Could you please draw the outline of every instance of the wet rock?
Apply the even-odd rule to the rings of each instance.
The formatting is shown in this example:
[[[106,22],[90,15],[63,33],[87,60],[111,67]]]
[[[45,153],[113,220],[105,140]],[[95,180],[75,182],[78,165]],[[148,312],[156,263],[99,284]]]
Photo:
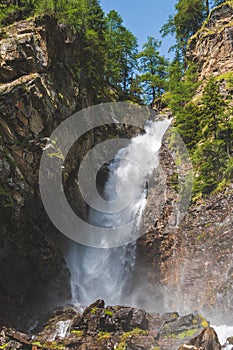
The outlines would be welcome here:
[[[229,337],[227,339],[228,344],[233,345],[233,336]]]
[[[32,348],[36,350],[41,349],[57,349],[66,350],[70,349],[81,350],[127,350],[154,350],[159,348],[163,350],[177,350],[185,340],[190,341],[194,333],[193,324],[195,324],[195,332],[200,333],[203,328],[200,319],[195,316],[188,315],[181,317],[175,312],[162,315],[156,314],[150,314],[138,309],[117,306],[105,307],[103,300],[98,300],[87,308],[81,313],[71,308],[60,309],[54,312],[41,332],[32,336],[28,336],[11,329],[2,329],[0,336],[1,346],[7,344],[12,347],[9,349],[21,349]],[[164,327],[170,327],[171,334],[162,331]],[[190,350],[185,348],[181,350]]]
[[[185,344],[181,346],[180,345],[179,350],[202,350],[192,345]]]
[[[209,327],[202,331],[202,333],[190,341],[190,345],[192,345],[198,348],[202,348],[204,350],[221,350],[221,346],[218,339],[217,335],[213,328]]]

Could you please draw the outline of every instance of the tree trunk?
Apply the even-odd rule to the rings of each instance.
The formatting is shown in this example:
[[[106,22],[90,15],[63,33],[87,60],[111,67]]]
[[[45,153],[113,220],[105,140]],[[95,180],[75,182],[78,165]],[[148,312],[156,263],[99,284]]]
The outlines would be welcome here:
[[[207,17],[209,14],[210,9],[209,6],[209,0],[206,0],[206,9]]]

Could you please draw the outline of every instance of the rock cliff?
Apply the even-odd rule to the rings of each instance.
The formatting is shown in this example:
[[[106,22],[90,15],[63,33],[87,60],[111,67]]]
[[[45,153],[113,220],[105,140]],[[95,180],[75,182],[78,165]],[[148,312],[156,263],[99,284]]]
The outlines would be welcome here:
[[[66,118],[81,108],[94,104],[95,100],[94,91],[87,92],[84,88],[80,89],[80,83],[75,76],[75,69],[79,56],[79,41],[78,34],[68,27],[57,23],[52,17],[45,16],[38,18],[25,20],[1,29],[0,34],[0,52],[1,56],[0,67],[0,128],[1,132],[0,149],[0,214],[1,218],[0,237],[0,302],[1,306],[0,323],[13,326],[17,326],[21,329],[32,326],[34,318],[57,305],[70,300],[70,275],[65,263],[63,254],[59,248],[58,242],[63,239],[50,222],[40,200],[38,180],[39,164],[42,151],[52,131]],[[73,149],[76,155],[68,159],[67,172],[71,174],[79,159],[91,148],[91,144],[97,142],[93,131],[80,145]],[[72,190],[74,177],[65,176],[67,184],[66,188],[71,200],[75,197],[80,211],[85,215],[86,207],[79,201],[78,194]],[[113,91],[110,96],[115,96]]]
[[[70,274],[64,259],[64,251],[69,242],[51,223],[42,205],[39,190],[39,167],[41,155],[50,135],[61,122],[78,110],[96,104],[97,92],[92,90],[87,91],[75,73],[80,60],[79,34],[70,27],[58,23],[53,17],[46,16],[25,20],[0,29],[0,52],[1,56],[0,75],[0,128],[1,132],[0,155],[0,213],[1,217],[0,238],[0,301],[1,305],[0,324],[13,326],[23,329],[31,327],[36,319],[55,307],[70,300]],[[77,171],[80,161],[93,146],[100,142],[103,134],[113,138],[117,131],[118,136],[130,137],[136,131],[129,127],[102,126],[102,130],[94,128],[78,142],[73,145],[67,157],[63,171],[65,192],[73,209],[85,219],[88,209],[79,191],[77,184]],[[102,86],[102,102],[109,102],[118,99],[116,91],[107,86]],[[104,181],[101,174],[100,183]]]
[[[199,31],[189,40],[187,54],[187,59],[197,64],[200,74],[200,80],[204,80],[212,76],[222,78],[227,77],[227,73],[232,73],[233,69],[233,1],[227,1],[214,9]]]
[[[34,316],[62,302],[66,301],[70,294],[69,287],[69,274],[63,256],[51,238],[54,229],[48,219],[40,201],[38,185],[38,175],[39,163],[42,150],[46,143],[45,139],[59,123],[77,109],[78,86],[70,68],[74,64],[78,49],[77,36],[66,28],[58,25],[54,19],[46,16],[33,20],[26,20],[2,29],[0,33],[1,41],[0,46],[1,60],[0,111],[1,115],[0,120],[1,139],[0,152],[0,182],[1,224],[0,263],[1,267],[0,280],[0,300],[1,306],[0,323],[18,325],[22,328],[32,326]]]
[[[161,151],[161,165],[166,175],[166,204],[160,216],[150,227],[146,234],[138,242],[138,269],[137,276],[148,292],[149,298],[144,301],[146,307],[159,305],[163,310],[174,308],[182,312],[193,310],[201,310],[215,322],[232,323],[232,261],[233,251],[231,239],[233,232],[232,209],[233,200],[232,193],[232,186],[221,193],[216,194],[192,204],[181,224],[172,231],[166,230],[167,223],[171,218],[172,209],[177,201],[177,192],[179,185],[177,181],[177,167],[168,150],[164,147]],[[232,86],[230,80],[233,74],[233,52],[232,48],[233,40],[233,1],[227,1],[212,11],[201,29],[190,39],[187,54],[188,59],[196,63],[199,69],[201,85],[199,93],[208,77],[213,76],[220,81],[223,92],[227,95],[232,93]],[[160,204],[161,197],[152,201],[149,194],[146,220],[152,219],[158,215],[156,209]]]

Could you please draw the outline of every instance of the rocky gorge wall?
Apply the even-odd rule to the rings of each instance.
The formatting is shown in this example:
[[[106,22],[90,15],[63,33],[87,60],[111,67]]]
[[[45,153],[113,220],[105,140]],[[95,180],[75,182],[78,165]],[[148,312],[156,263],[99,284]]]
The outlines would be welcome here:
[[[0,45],[1,61],[0,71],[1,75],[0,96],[0,128],[1,132],[0,159],[0,186],[1,221],[0,234],[1,238],[0,247],[0,302],[1,306],[0,323],[18,325],[22,328],[32,326],[34,316],[68,299],[70,294],[69,280],[70,276],[62,254],[51,237],[53,233],[58,234],[49,221],[39,198],[38,177],[39,162],[42,150],[46,143],[45,139],[59,123],[77,109],[78,86],[70,70],[78,51],[77,37],[66,28],[59,27],[55,20],[47,16],[33,20],[26,20],[2,29],[0,33],[1,41]],[[38,299],[37,305],[33,302]]]
[[[77,77],[76,72],[80,52],[79,35],[71,28],[62,24],[58,24],[54,18],[47,16],[25,20],[1,29],[0,34],[1,71],[0,90],[0,127],[1,133],[0,156],[0,212],[2,220],[0,230],[0,301],[1,305],[0,324],[14,326],[20,329],[27,329],[33,325],[34,321],[56,307],[71,300],[70,281],[70,274],[64,259],[64,253],[71,243],[67,238],[57,231],[49,219],[41,202],[39,190],[39,165],[43,149],[50,141],[49,136],[60,123],[75,112],[96,103],[96,92],[85,89]],[[119,126],[104,125],[91,130],[72,146],[66,159],[63,174],[63,182],[66,195],[74,211],[85,220],[89,208],[84,201],[77,185],[78,168],[85,154],[103,138],[120,137],[130,138],[137,130],[126,125]],[[103,102],[110,102],[118,99],[117,93],[109,87],[103,86]],[[106,165],[98,175],[100,192],[107,175]],[[86,118],[83,114],[79,118]]]
[[[73,69],[79,54],[79,38],[70,28],[57,24],[53,18],[45,17],[23,21],[1,30],[1,45],[0,128],[1,132],[0,159],[0,202],[1,206],[0,249],[0,324],[8,325],[23,329],[31,327],[36,314],[45,312],[70,299],[70,275],[65,263],[61,247],[66,243],[50,222],[40,200],[38,185],[38,173],[40,157],[47,138],[58,124],[74,112],[93,103],[92,96],[85,91],[81,91]],[[137,242],[137,268],[132,280],[132,288],[139,286],[139,298],[143,307],[154,309],[178,309],[182,312],[197,309],[209,313],[213,318],[220,313],[223,320],[228,311],[232,312],[232,217],[231,213],[232,201],[232,189],[193,205],[189,210],[181,226],[176,229],[176,217],[171,213],[177,199],[177,175],[174,161],[165,147],[161,149],[161,165],[166,175],[166,183],[167,189],[165,205],[158,219],[153,222],[153,218],[157,217],[156,200],[149,197],[145,220],[147,227],[145,236]],[[218,10],[213,11],[207,24],[215,34],[200,32],[197,37],[191,39],[189,53],[191,59],[199,65],[202,79],[211,74],[221,75],[231,71],[231,33],[232,7],[228,3]],[[85,142],[73,149],[68,160],[66,182],[68,196],[84,217],[87,209],[73,189],[75,178],[74,171],[78,165],[71,160],[78,154],[79,159],[98,141],[98,133],[93,131],[85,138]],[[174,230],[168,232],[165,225],[169,221],[173,222]],[[219,29],[221,23],[223,30]]]
[[[70,275],[60,248],[65,245],[63,236],[57,231],[48,218],[40,199],[39,190],[39,163],[42,152],[52,131],[66,118],[78,110],[93,104],[93,92],[88,92],[80,89],[80,85],[76,77],[74,67],[77,62],[79,53],[79,43],[78,34],[64,25],[59,25],[56,20],[48,16],[44,16],[40,18],[25,20],[1,29],[0,34],[1,41],[0,46],[1,62],[0,69],[0,128],[1,132],[0,155],[0,214],[1,218],[0,237],[0,324],[17,326],[23,329],[32,326],[34,318],[70,299]],[[86,207],[82,202],[78,193],[73,190],[75,178],[72,171],[76,168],[78,162],[97,140],[97,134],[93,130],[83,141],[81,145],[73,147],[67,162],[64,176],[67,192],[72,202],[72,197],[81,214],[85,216]]]
[[[233,233],[232,204],[232,185],[226,189],[192,204],[180,225],[176,228],[176,217],[171,217],[172,209],[177,202],[179,185],[178,180],[177,167],[173,158],[167,147],[163,147],[160,152],[161,166],[166,175],[166,204],[159,217],[150,226],[145,235],[138,242],[138,267],[137,277],[148,292],[148,297],[145,301],[145,307],[156,306],[158,303],[162,310],[174,309],[184,312],[199,310],[215,322],[232,323],[232,261],[233,251],[231,239]],[[228,1],[212,11],[200,30],[190,39],[188,46],[187,59],[196,64],[199,72],[199,77],[201,84],[194,99],[198,97],[201,92],[206,81],[212,76],[221,82],[222,92],[226,97],[232,93],[232,86],[230,82],[233,72],[233,52],[232,48],[233,22],[233,1]],[[148,199],[148,203],[145,221],[157,216],[157,209],[160,204],[161,197],[153,199],[153,193]],[[167,229],[168,220],[174,220],[174,227],[172,231]]]
[[[196,64],[198,68],[200,81],[203,81],[211,76],[218,77],[218,80],[226,80],[232,75],[233,67],[233,1],[227,1],[212,10],[208,18],[194,36],[191,37],[188,43],[187,54],[186,53],[187,60]]]

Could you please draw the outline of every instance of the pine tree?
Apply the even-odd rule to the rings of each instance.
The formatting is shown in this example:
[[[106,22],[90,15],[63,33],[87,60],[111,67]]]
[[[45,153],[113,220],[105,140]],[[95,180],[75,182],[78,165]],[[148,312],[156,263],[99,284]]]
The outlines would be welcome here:
[[[141,74],[141,79],[143,87],[144,93],[149,96],[150,100],[151,98],[153,103],[156,97],[160,97],[164,91],[166,86],[166,82],[168,62],[163,56],[161,56],[158,49],[159,49],[162,43],[152,37],[148,37],[147,42],[143,46],[142,51],[138,54],[139,62],[139,70]]]
[[[176,39],[176,45],[172,47],[178,49],[181,53],[183,58],[185,57],[185,53],[188,40],[198,29],[203,21],[206,17],[206,7],[208,4],[203,0],[180,0],[176,3],[175,8],[176,12],[174,16],[169,16],[167,23],[162,26],[161,31],[163,37],[169,34],[175,35]]]
[[[197,67],[193,64],[189,64],[184,75],[183,65],[180,59],[178,54],[171,64],[168,71],[168,97],[164,96],[167,100],[168,105],[172,110],[175,115],[178,115],[179,113],[183,113],[183,110],[188,102],[190,102],[195,93],[198,86],[199,86],[198,77]]]
[[[220,94],[220,90],[219,86],[214,79],[215,78],[210,78],[204,90],[202,101],[202,119],[201,123],[202,131],[204,137],[214,136],[216,140],[218,136],[219,127],[224,117],[224,112],[227,105],[223,98]]]
[[[132,79],[137,62],[137,40],[133,34],[122,25],[123,21],[121,17],[115,10],[109,12],[106,19],[107,30],[106,31],[105,36],[107,48],[106,57],[106,73],[107,81],[111,84],[117,88],[122,88],[124,92],[128,91],[130,86],[130,82]]]

